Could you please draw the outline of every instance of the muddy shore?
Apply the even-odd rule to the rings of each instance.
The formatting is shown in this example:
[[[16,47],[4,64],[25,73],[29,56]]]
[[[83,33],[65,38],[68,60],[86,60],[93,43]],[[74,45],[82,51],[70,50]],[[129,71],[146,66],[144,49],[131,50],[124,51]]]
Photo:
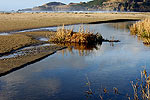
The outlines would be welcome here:
[[[0,76],[2,76],[19,69],[25,67],[25,66],[36,62],[41,60],[50,55],[53,54],[59,50],[66,48],[65,46],[61,46],[52,44],[47,41],[45,41],[37,40],[41,37],[46,38],[53,34],[53,32],[45,31],[39,31],[37,32],[29,32],[17,33],[9,35],[0,36],[0,44],[1,42],[0,48],[3,48],[1,49],[0,50],[1,54],[0,55]]]
[[[66,48],[67,47],[59,46],[44,46],[46,47],[42,47],[30,49],[33,52],[29,52],[27,51],[25,55],[23,55],[15,57],[10,58],[0,59],[0,76],[2,76],[17,70],[26,66],[30,64],[34,63],[43,59],[55,53],[59,50]]]

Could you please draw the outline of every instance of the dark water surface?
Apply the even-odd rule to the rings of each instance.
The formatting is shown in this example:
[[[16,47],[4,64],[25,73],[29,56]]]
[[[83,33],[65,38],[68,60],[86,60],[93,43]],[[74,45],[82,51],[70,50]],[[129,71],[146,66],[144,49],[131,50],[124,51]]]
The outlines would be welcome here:
[[[115,44],[105,42],[98,46],[93,48],[82,47],[78,46],[74,48],[70,48],[60,51],[55,54],[48,57],[36,63],[29,65],[26,67],[11,73],[5,76],[0,77],[0,100],[88,100],[100,100],[99,94],[102,94],[104,100],[110,99],[115,100],[128,100],[125,96],[128,92],[128,95],[133,96],[133,90],[130,84],[130,81],[134,81],[140,77],[140,72],[143,68],[140,66],[147,66],[147,70],[149,71],[150,59],[150,47],[144,46],[142,42],[135,37],[130,35],[129,29],[126,27],[133,22],[124,22],[120,23],[100,24],[87,25],[90,29],[92,31],[101,33],[104,38],[110,39],[113,37],[120,40],[120,43],[113,43]],[[87,97],[86,91],[88,91],[88,87],[86,86],[87,80],[87,76],[91,84],[91,88],[94,93],[91,97]],[[114,95],[112,91],[114,87],[118,88],[121,95]],[[105,94],[101,91],[105,88],[109,89],[109,94]],[[79,25],[74,25],[74,27],[78,29]]]

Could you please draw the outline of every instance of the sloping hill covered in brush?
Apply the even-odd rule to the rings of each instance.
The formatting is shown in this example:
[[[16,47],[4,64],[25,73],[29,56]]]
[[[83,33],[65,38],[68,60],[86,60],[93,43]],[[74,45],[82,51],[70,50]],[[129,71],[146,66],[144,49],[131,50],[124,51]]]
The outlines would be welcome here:
[[[131,11],[142,12],[146,12],[150,11],[150,0],[92,0],[94,1],[90,1],[86,3],[82,3],[81,5],[88,8],[93,8],[99,10],[114,11]]]
[[[47,3],[41,6],[38,6],[33,8],[23,9],[18,11],[84,11],[89,10],[87,8],[81,5],[79,4],[81,3],[73,3],[67,4],[69,5],[59,2],[51,2]]]
[[[150,0],[94,0],[87,2],[73,3],[67,4],[69,5],[59,2],[50,2],[45,4],[41,6],[38,6],[33,8],[23,9],[19,11],[106,11],[104,10],[111,11],[135,11],[139,12],[137,11],[145,12],[150,11]]]
[[[145,12],[150,11],[150,0],[109,0],[105,2],[103,2],[103,3],[100,7],[99,9],[106,10],[121,11],[132,11],[141,12]]]

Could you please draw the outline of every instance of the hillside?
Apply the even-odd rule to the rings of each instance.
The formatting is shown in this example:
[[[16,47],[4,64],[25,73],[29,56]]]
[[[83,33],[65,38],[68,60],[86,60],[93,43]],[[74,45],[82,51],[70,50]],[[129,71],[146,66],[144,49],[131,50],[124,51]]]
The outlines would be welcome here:
[[[150,11],[150,0],[94,0],[87,2],[73,3],[67,4],[69,5],[59,2],[50,2],[43,5],[32,8],[24,9],[18,11],[96,11],[94,10],[99,11],[106,11],[104,10],[111,11],[134,11],[139,12],[137,11],[146,12]]]
[[[63,3],[59,2],[51,2],[47,3],[41,6],[33,7],[35,8],[30,8],[19,10],[20,11],[86,11],[87,9],[87,8],[80,5],[78,4],[80,3],[71,3],[67,5]]]
[[[98,10],[115,11],[131,11],[142,12],[146,12],[150,11],[150,0],[92,0],[94,1],[90,1],[86,3],[80,4],[83,6],[89,8],[93,8]]]
[[[131,11],[142,12],[146,12],[150,11],[150,0],[109,0],[105,2],[103,2],[103,3],[100,7],[99,9],[104,10],[119,11]]]

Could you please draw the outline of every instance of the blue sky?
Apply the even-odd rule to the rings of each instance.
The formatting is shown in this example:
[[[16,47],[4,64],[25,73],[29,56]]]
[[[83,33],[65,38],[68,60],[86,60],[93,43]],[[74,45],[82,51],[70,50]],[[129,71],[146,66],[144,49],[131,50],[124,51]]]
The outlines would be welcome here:
[[[1,0],[0,7],[0,11],[5,11],[16,10],[26,8],[30,8],[36,6],[38,6],[48,2],[52,2],[56,0]],[[72,2],[82,2],[80,1],[84,2],[83,1],[87,2],[88,1],[92,1],[90,0],[58,0],[57,2],[69,3]]]

